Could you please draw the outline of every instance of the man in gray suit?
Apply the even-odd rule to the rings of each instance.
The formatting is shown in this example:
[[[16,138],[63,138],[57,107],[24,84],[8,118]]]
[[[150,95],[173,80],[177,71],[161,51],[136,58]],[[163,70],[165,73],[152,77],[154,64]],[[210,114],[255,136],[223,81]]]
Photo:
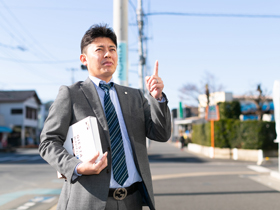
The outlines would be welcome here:
[[[146,137],[156,141],[164,142],[169,139],[171,131],[170,113],[165,95],[162,91],[164,86],[163,82],[158,75],[158,62],[156,62],[153,76],[145,78],[146,86],[150,93],[148,97],[149,103],[140,90],[122,86],[113,83],[112,78],[117,66],[118,57],[116,36],[112,29],[104,25],[93,25],[85,34],[81,42],[81,53],[80,60],[87,68],[89,72],[89,78],[82,82],[78,82],[70,86],[61,86],[57,97],[50,109],[41,136],[41,142],[39,148],[40,154],[45,160],[65,177],[65,182],[62,189],[58,204],[58,209],[81,210],[141,210],[143,205],[148,205],[151,210],[155,208],[151,177],[146,146]],[[95,162],[99,154],[93,154],[92,159],[83,162],[67,152],[63,146],[69,126],[89,116],[93,116],[97,118],[103,152],[103,157],[99,162]],[[115,139],[108,113],[108,105],[115,115],[116,126],[119,137],[118,141],[121,149],[115,152]],[[114,164],[120,164],[122,161],[122,172]],[[120,181],[117,175],[122,177]]]

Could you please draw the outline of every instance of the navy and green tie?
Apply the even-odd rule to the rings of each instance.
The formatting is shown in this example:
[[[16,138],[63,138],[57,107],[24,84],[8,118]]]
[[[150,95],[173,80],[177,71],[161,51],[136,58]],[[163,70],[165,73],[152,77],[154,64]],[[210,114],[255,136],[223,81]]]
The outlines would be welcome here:
[[[109,129],[110,139],[111,141],[112,159],[113,175],[116,182],[122,186],[124,184],[128,177],[128,173],[126,164],[126,160],[124,150],[123,141],[122,137],[119,123],[115,109],[115,108],[111,100],[109,92],[110,89],[113,85],[113,83],[106,84],[102,84],[100,83],[99,85],[101,89],[103,89],[105,93],[104,100],[105,114],[107,121]]]

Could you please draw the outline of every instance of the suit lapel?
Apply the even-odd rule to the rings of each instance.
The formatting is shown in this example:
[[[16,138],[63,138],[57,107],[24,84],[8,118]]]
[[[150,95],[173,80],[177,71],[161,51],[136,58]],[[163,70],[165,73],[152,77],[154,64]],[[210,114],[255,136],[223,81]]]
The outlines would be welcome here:
[[[97,119],[101,125],[103,129],[108,131],[108,127],[105,115],[99,98],[98,94],[94,85],[90,79],[91,78],[87,78],[82,84],[81,82],[81,88],[88,101],[88,102],[92,109]]]
[[[131,111],[131,100],[132,98],[130,94],[132,94],[129,90],[128,88],[121,86],[115,84],[114,86],[116,90],[121,108],[123,116],[128,134],[132,148],[133,152],[134,161],[140,175],[140,168],[137,159],[135,145],[135,141],[133,133],[131,126],[134,123]]]
[[[131,109],[130,102],[129,98],[130,98],[128,89],[122,86],[115,84],[114,86],[116,90],[118,97],[122,112],[124,116],[124,119],[126,123],[126,125],[129,125],[128,122],[129,124],[128,120],[131,119],[127,117],[127,113],[129,115],[131,115]]]
[[[133,118],[131,116],[131,104],[130,106],[131,101],[131,97],[130,95],[131,93],[128,88],[115,84],[114,86],[116,90],[121,108],[127,131],[131,142],[134,147],[134,140],[133,133],[131,130],[131,126],[133,122]]]

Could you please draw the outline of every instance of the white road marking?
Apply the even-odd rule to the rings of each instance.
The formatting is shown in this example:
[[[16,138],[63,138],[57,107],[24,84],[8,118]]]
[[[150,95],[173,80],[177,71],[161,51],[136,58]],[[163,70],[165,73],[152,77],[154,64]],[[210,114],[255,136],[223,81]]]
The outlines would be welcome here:
[[[17,210],[25,210],[31,207],[32,206],[36,205],[35,204],[34,202],[28,202],[23,205],[18,207]]]
[[[252,165],[247,166],[248,168],[257,172],[262,173],[269,173],[272,171],[270,169],[260,166]]]
[[[248,177],[248,178],[257,182],[264,185],[277,191],[280,191],[280,184],[279,180],[274,178],[269,175],[262,175],[258,176],[252,176]]]

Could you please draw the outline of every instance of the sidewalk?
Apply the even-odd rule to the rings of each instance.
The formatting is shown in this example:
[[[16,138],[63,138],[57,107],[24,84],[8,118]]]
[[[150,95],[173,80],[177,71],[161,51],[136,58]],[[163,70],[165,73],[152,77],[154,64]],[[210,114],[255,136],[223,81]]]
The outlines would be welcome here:
[[[279,180],[280,182],[280,172],[278,159],[280,159],[277,157],[266,157],[260,165],[257,165],[257,163],[255,168],[258,168],[258,170],[263,171],[267,171],[270,175],[270,176]],[[178,148],[178,146],[176,142],[168,142],[172,145]],[[189,151],[187,147],[184,147],[183,150],[184,151],[192,153],[192,151]],[[198,153],[193,153],[196,154]],[[206,157],[205,155],[204,157]]]
[[[279,180],[280,180],[279,161],[278,163],[279,160],[278,159],[280,158],[276,157],[272,157],[270,158],[266,158],[268,159],[264,160],[260,167],[263,167],[270,171],[270,176]]]

